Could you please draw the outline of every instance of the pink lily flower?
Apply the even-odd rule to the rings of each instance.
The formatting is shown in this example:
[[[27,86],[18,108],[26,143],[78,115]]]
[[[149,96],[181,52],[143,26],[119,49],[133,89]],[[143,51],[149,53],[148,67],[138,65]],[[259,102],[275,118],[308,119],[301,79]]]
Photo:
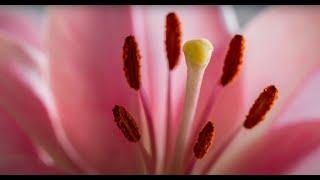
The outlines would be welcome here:
[[[231,9],[214,6],[85,6],[73,7],[56,6],[47,8],[45,16],[40,19],[29,11],[0,8],[0,143],[0,174],[141,174],[145,173],[166,174],[172,173],[183,174],[318,174],[320,170],[318,163],[320,156],[320,134],[317,129],[320,125],[319,97],[320,83],[320,53],[318,49],[320,41],[319,7],[283,6],[269,8],[256,17],[239,31]],[[185,104],[185,93],[192,89],[187,84],[187,68],[184,56],[173,53],[177,61],[169,71],[165,44],[166,34],[166,16],[173,11],[181,25],[181,35],[173,33],[177,42],[185,42],[192,39],[206,38],[215,46],[211,57],[199,85],[200,91],[195,90],[193,103],[189,106]],[[242,64],[228,65],[226,71],[233,72],[232,68],[240,68],[239,76],[232,75],[233,81],[223,86],[220,81],[231,38],[240,33],[245,40],[245,49],[241,49],[243,42],[238,44],[233,52],[243,53]],[[134,35],[135,43],[129,45],[129,51],[141,54],[140,67],[128,70],[137,74],[125,76],[123,54],[125,38]],[[132,89],[125,78],[139,77],[139,87]],[[181,130],[184,119],[190,119],[186,132]],[[275,102],[274,86],[280,93]],[[242,55],[237,54],[236,59],[241,60]]]

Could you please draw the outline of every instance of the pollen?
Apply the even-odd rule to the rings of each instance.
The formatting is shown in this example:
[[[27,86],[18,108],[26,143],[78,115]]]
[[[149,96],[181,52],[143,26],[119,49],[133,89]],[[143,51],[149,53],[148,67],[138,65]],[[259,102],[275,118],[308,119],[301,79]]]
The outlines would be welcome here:
[[[210,120],[204,127],[199,134],[198,138],[193,150],[194,152],[195,157],[199,159],[203,158],[204,156],[208,151],[214,140],[215,136],[215,132],[213,124]]]
[[[126,37],[123,48],[123,67],[127,81],[130,87],[136,90],[139,90],[140,88],[140,81],[141,77],[140,72],[140,63],[141,57],[137,42],[136,41],[134,36],[129,36],[127,37]]]
[[[121,131],[125,137],[125,138],[131,142],[138,142],[140,139],[141,135],[140,135],[138,127],[134,119],[129,112],[127,112],[125,108],[121,106],[117,105],[115,105],[113,109],[114,120]]]
[[[177,64],[178,64],[180,55],[181,53],[181,36],[182,38],[181,24],[178,17],[175,13],[171,12],[173,13],[169,13],[166,18],[166,39],[165,41],[167,56],[169,67],[170,70],[174,69]]]
[[[271,85],[264,89],[263,91],[256,100],[250,110],[248,114],[244,123],[244,127],[248,129],[250,129],[254,127],[263,120],[266,114],[271,108],[278,96],[278,91],[275,86]]]
[[[206,39],[193,39],[195,40],[190,40],[184,43],[183,49],[187,63],[198,66],[206,66],[210,61],[213,50],[214,49],[212,44]]]
[[[223,73],[221,77],[220,82],[222,86],[225,86],[231,82],[235,78],[238,73],[240,69],[240,65],[242,64],[244,51],[245,47],[245,41],[242,35],[235,35],[232,39],[229,45],[229,48],[224,62]]]

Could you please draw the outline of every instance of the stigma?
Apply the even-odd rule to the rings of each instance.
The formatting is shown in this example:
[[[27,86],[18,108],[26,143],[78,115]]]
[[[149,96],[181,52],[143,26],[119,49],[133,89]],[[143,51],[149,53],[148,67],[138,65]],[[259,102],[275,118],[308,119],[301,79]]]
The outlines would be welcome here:
[[[184,43],[183,49],[185,56],[185,57],[187,64],[187,65],[194,66],[206,66],[210,61],[213,50],[214,49],[212,44],[211,43],[211,42],[206,39],[193,39],[195,40],[190,40]]]

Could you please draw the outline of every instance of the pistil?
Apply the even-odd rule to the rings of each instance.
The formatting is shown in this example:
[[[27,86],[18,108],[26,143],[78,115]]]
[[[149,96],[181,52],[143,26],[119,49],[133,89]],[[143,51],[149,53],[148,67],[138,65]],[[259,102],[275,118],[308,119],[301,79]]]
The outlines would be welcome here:
[[[223,71],[221,77],[219,81],[214,87],[209,97],[203,112],[202,112],[200,117],[200,121],[195,121],[199,123],[194,125],[195,127],[193,132],[190,133],[194,134],[190,137],[196,137],[196,133],[200,131],[201,129],[206,123],[208,121],[209,115],[215,104],[217,98],[220,94],[224,87],[231,83],[235,78],[239,72],[241,64],[242,64],[245,46],[245,41],[243,36],[241,35],[235,35],[230,42],[228,51],[224,61]],[[189,158],[188,154],[190,154],[192,150],[192,143],[195,141],[192,139],[190,139],[187,149],[188,149],[186,154],[185,161],[186,162],[188,162]]]
[[[187,41],[184,45],[183,49],[185,56],[187,67],[187,77],[186,92],[183,111],[181,124],[176,145],[175,154],[176,152],[174,163],[174,167],[176,171],[180,171],[182,167],[183,160],[183,156],[185,152],[186,139],[189,138],[188,134],[190,122],[193,120],[195,113],[198,99],[201,85],[204,72],[207,66],[210,61],[213,48],[212,44],[208,40],[204,39],[198,39],[194,40]]]

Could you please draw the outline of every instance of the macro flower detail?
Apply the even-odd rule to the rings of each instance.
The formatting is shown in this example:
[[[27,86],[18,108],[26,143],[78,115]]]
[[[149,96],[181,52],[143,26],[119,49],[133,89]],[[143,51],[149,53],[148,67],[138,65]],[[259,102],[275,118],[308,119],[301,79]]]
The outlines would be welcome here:
[[[319,7],[281,6],[268,8],[239,30],[232,9],[227,6],[51,6],[46,8],[41,18],[17,7],[4,7],[0,9],[0,125],[1,129],[0,174],[316,174],[320,172],[318,162],[320,142],[319,125],[319,80],[320,54],[318,50],[320,25],[316,21],[320,18]]]
[[[172,161],[169,156],[165,158],[165,164],[161,171],[165,173],[170,173],[187,174],[191,173],[195,165],[197,159],[202,159],[209,149],[212,144],[215,134],[213,123],[208,121],[199,134],[197,141],[193,148],[194,158],[189,162],[185,162],[186,157],[190,156],[188,151],[189,126],[193,125],[192,121],[194,117],[201,86],[203,75],[207,66],[210,62],[214,47],[207,39],[194,39],[186,42],[183,46],[187,67],[187,73],[186,92],[181,122],[176,140],[175,151]],[[141,102],[146,115],[147,127],[147,131],[149,134],[151,154],[147,152],[145,147],[141,147],[141,153],[143,154],[147,173],[156,173],[157,169],[157,148],[155,144],[156,139],[155,128],[152,124],[153,119],[145,93],[140,87],[140,68],[139,63],[141,60],[140,51],[134,36],[130,35],[125,38],[123,49],[123,67],[128,84],[134,89],[139,91]],[[220,83],[220,85],[225,86],[232,81],[239,71],[244,52],[244,38],[240,35],[235,35],[230,42],[228,51],[226,56]],[[275,86],[272,85],[265,88],[252,107],[249,112],[243,126],[248,129],[252,128],[262,121],[267,112],[270,110],[277,96],[278,92]],[[166,42],[165,42],[170,73],[177,61],[178,55],[172,55],[177,53],[172,53],[180,51],[180,40],[173,40],[179,38],[181,34],[180,30],[176,30],[177,34],[173,35],[167,32],[176,28],[179,23],[176,13],[168,13],[166,21]],[[140,140],[140,135],[135,124],[133,119],[125,109],[116,105],[113,111],[118,126],[126,138],[130,141],[135,142]],[[166,147],[167,153],[169,153],[170,147]],[[209,101],[209,107],[214,105]],[[168,84],[171,81],[169,74]],[[168,135],[165,135],[170,138],[175,138]],[[165,145],[170,146],[168,141]],[[167,99],[170,101],[170,94]],[[123,115],[119,115],[121,110]],[[168,120],[167,123],[173,123]],[[214,164],[212,161],[209,165]],[[171,117],[170,113],[167,117]],[[171,127],[169,124],[167,128]]]

